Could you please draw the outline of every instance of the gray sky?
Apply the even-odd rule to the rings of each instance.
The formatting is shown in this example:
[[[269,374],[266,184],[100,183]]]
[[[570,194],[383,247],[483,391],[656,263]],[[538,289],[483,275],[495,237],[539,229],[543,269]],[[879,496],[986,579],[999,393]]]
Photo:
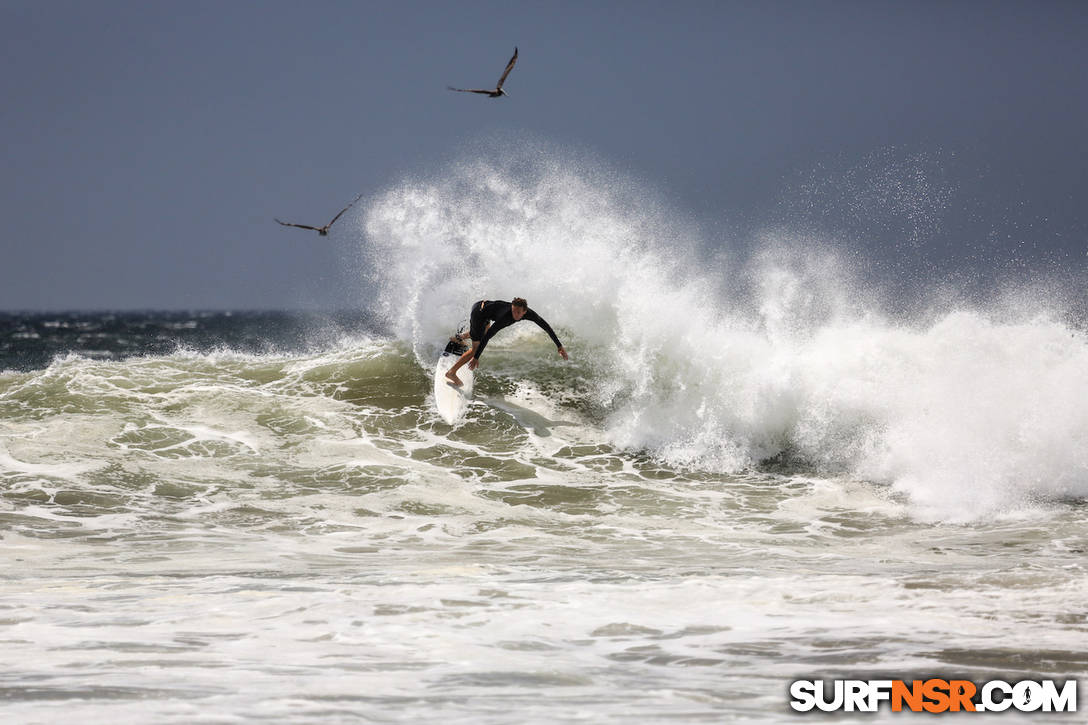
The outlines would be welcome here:
[[[1088,246],[1088,72],[1088,2],[773,2],[332,2],[0,0],[0,112],[4,265],[0,266],[0,310],[351,307],[361,293],[342,272],[345,239],[277,226],[272,217],[320,225],[357,194],[375,195],[412,173],[440,170],[459,149],[491,137],[532,137],[588,151],[657,190],[670,204],[742,245],[765,225],[816,226],[852,240],[873,258],[907,255],[934,265],[993,268],[1018,264],[1084,268]],[[449,93],[446,84],[479,87],[494,83],[516,44],[521,54],[502,100]],[[882,192],[906,178],[929,189],[927,210]]]

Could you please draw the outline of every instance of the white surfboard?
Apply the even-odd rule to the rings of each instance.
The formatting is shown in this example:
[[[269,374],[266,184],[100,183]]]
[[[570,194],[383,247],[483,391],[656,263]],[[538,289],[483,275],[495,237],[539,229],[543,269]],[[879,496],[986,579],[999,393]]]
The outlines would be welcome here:
[[[439,358],[434,375],[434,395],[439,414],[448,424],[453,424],[462,417],[472,397],[473,391],[474,374],[466,364],[459,369],[457,374],[463,383],[460,387],[452,385],[445,374],[459,358],[459,354],[447,351]]]

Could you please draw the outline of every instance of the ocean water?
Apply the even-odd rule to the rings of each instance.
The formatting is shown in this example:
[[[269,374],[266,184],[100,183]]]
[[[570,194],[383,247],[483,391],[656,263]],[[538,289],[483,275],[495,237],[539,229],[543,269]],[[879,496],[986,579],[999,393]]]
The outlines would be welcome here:
[[[775,233],[742,260],[705,250],[699,229],[629,182],[543,158],[512,165],[458,164],[435,178],[404,181],[345,217],[340,237],[358,270],[364,313],[32,313],[0,315],[0,719],[19,723],[370,722],[533,723],[781,722],[792,719],[787,686],[794,679],[846,678],[1083,679],[1088,675],[1088,341],[1073,290],[1012,281],[987,299],[964,299],[935,287],[903,301],[834,248]],[[521,296],[553,324],[572,355],[565,364],[535,325],[517,325],[488,346],[465,420],[446,426],[431,406],[431,372],[442,346],[475,298]],[[1005,714],[999,722],[1079,722],[1082,714]],[[853,720],[909,720],[886,711]]]

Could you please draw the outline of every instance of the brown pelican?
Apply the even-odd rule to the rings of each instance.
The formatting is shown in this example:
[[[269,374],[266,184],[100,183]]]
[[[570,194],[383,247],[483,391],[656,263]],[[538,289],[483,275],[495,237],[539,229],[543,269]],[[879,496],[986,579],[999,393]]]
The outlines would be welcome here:
[[[487,95],[489,97],[494,98],[507,94],[502,88],[504,82],[516,63],[518,56],[518,51],[516,47],[514,53],[507,65],[495,88],[490,90],[484,89],[465,89],[448,86],[449,90],[461,92],[467,92]]]
[[[310,230],[317,231],[320,236],[326,236],[331,226],[336,222],[338,218],[361,198],[362,194],[360,194],[349,204],[343,209],[327,224],[322,227],[317,227],[306,225],[284,222],[275,217],[275,221],[284,226],[291,226]]]

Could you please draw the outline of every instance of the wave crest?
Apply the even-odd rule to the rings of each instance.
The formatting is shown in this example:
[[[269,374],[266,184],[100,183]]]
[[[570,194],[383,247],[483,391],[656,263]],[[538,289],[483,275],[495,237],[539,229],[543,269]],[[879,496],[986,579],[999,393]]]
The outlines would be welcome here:
[[[854,251],[778,231],[765,233],[748,260],[740,264],[728,245],[712,247],[697,225],[630,178],[582,158],[575,160],[539,145],[529,150],[504,149],[490,159],[455,162],[442,177],[403,182],[372,202],[366,212],[366,253],[380,308],[422,363],[475,299],[523,296],[558,329],[577,338],[574,354],[591,355],[589,394],[605,412],[603,424],[614,443],[646,450],[675,465],[732,473],[783,456],[823,472],[885,482],[906,493],[930,515],[947,520],[992,513],[1041,497],[1088,497],[1088,340],[1046,304],[955,306],[932,312],[947,300],[936,292],[911,304],[888,304],[878,284],[865,276],[866,259]],[[912,319],[908,311],[929,306],[929,315]]]

